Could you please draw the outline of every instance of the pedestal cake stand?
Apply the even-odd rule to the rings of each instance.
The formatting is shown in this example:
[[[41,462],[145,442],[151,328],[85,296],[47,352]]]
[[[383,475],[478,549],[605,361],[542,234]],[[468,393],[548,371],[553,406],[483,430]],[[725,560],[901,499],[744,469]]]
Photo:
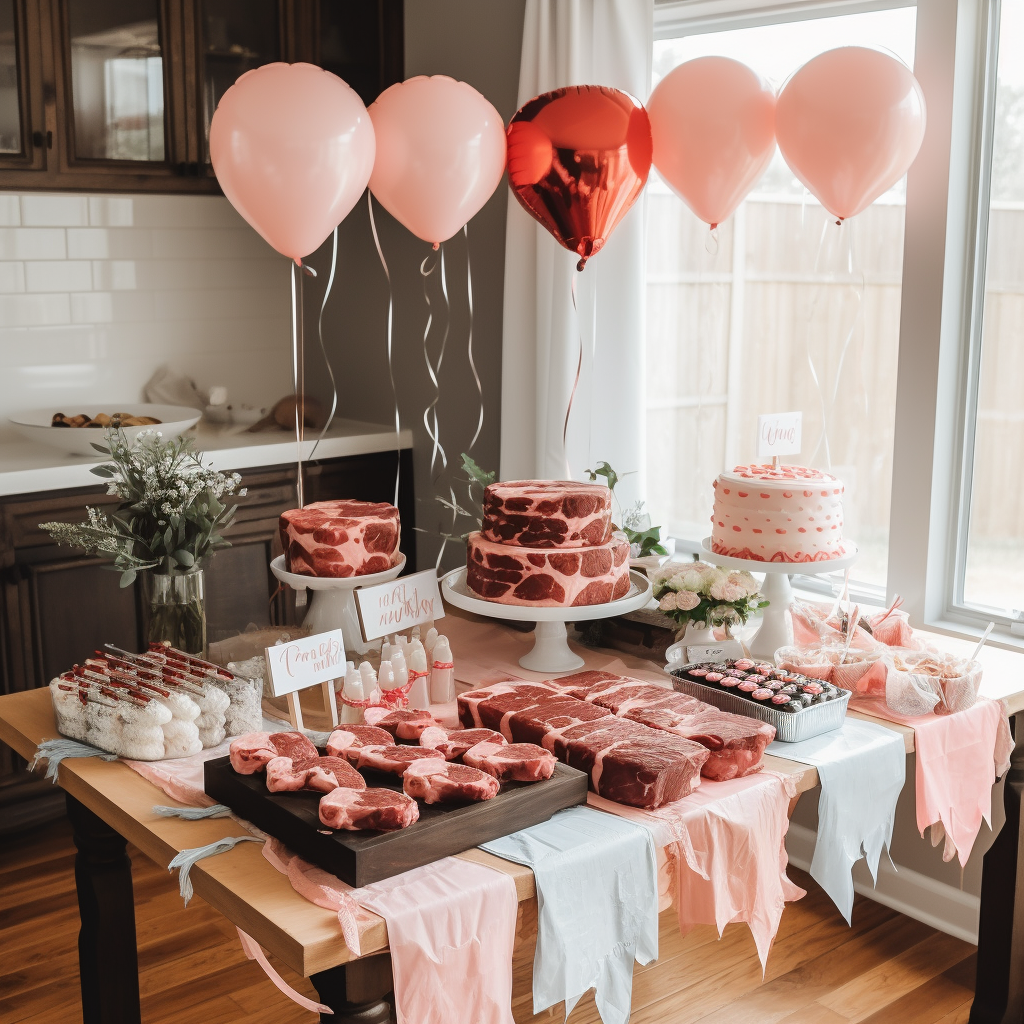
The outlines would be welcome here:
[[[283,555],[278,556],[270,562],[271,570],[279,580],[296,590],[308,589],[313,591],[313,597],[303,623],[313,634],[339,628],[342,630],[346,651],[356,655],[366,654],[375,644],[362,642],[362,633],[353,593],[355,589],[388,582],[398,577],[406,565],[406,556],[400,553],[398,565],[379,573],[340,578],[316,577],[287,572]]]
[[[563,674],[583,668],[585,662],[568,647],[566,622],[579,622],[611,617],[640,609],[652,599],[652,584],[644,574],[634,570],[630,571],[630,590],[626,595],[612,602],[576,607],[538,607],[502,604],[482,599],[469,589],[466,580],[466,567],[449,572],[440,579],[440,587],[443,598],[454,606],[483,616],[514,621],[536,622],[533,648],[518,661],[521,667],[540,673]]]
[[[751,657],[773,662],[776,649],[793,644],[794,637],[792,623],[789,612],[794,600],[790,579],[791,574],[817,575],[845,570],[856,562],[859,553],[855,545],[846,543],[847,552],[843,557],[817,562],[770,562],[743,559],[715,553],[711,547],[711,537],[703,539],[701,550],[704,560],[718,566],[741,569],[754,573],[763,573],[765,577],[761,592],[770,603],[763,613],[762,625],[747,644]]]

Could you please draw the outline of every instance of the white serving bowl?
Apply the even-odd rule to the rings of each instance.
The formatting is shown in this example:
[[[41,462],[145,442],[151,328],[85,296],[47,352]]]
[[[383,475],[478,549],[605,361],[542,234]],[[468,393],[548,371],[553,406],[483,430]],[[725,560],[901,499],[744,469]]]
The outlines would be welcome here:
[[[105,457],[92,448],[93,443],[104,444],[108,432],[101,428],[68,428],[51,426],[52,417],[58,410],[69,416],[83,413],[94,417],[101,412],[111,415],[116,412],[155,418],[161,421],[158,425],[133,426],[122,428],[126,437],[131,441],[143,430],[157,430],[167,439],[183,433],[196,424],[201,416],[200,410],[188,407],[154,404],[107,402],[99,405],[83,403],[63,409],[49,408],[19,412],[10,417],[10,422],[16,431],[28,440],[42,444],[68,454],[100,461]]]

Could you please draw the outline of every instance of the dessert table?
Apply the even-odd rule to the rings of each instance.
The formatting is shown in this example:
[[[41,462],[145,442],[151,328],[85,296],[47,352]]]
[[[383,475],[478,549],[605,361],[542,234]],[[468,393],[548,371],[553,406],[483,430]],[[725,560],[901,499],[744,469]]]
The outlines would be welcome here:
[[[154,815],[152,806],[169,802],[165,794],[123,763],[84,758],[61,761],[56,782],[64,789],[77,848],[76,880],[82,925],[79,944],[84,1022],[91,1024],[135,1024],[140,1016],[131,867],[125,848],[129,841],[162,867],[181,851],[245,832],[230,818],[187,821]],[[390,1012],[384,997],[392,987],[387,929],[381,918],[362,937],[364,956],[356,958],[342,940],[336,914],[305,901],[251,843],[241,843],[224,854],[197,862],[190,873],[195,892],[253,939],[311,981],[323,1002],[336,1012],[322,1018],[344,1024],[384,1024]],[[1024,1018],[1024,852],[1019,811],[1024,790],[1024,730],[1019,731],[1005,790],[1006,822],[984,862],[977,995],[970,1020],[975,1024],[1019,1024]],[[49,691],[36,690],[0,697],[0,739],[30,760],[39,742],[57,735]],[[516,945],[535,940],[536,894],[532,870],[477,850],[459,855],[511,876],[521,905]],[[986,667],[994,670],[982,691],[1007,701],[1011,716],[1024,710],[1024,672],[1019,655],[986,650]],[[531,642],[507,627],[451,614],[444,622],[457,656],[475,636],[492,645],[496,629],[512,644]],[[791,778],[798,794],[814,788],[819,781],[814,767],[765,754],[764,766]],[[913,729],[872,719],[903,734],[906,750],[913,750]],[[602,660],[600,653],[579,648],[589,665]]]

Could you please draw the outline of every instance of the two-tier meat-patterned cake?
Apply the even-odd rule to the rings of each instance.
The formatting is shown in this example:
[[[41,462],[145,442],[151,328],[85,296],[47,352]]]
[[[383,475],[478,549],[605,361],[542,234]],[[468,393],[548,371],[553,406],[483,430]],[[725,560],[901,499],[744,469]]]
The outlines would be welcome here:
[[[842,558],[846,553],[843,540],[843,483],[825,471],[800,466],[767,464],[736,467],[733,471],[721,474],[714,483],[711,547],[715,553],[750,560],[776,562],[814,562]]]
[[[623,534],[612,531],[611,491],[605,485],[568,481],[513,481],[489,485],[484,493],[482,529],[468,537],[467,585],[478,596],[498,603],[539,607],[574,607],[604,603],[625,596],[629,590],[629,543]]]
[[[280,516],[279,529],[288,571],[297,574],[317,577],[344,578],[383,572],[395,566],[399,559],[400,527],[399,510],[392,505],[354,500],[335,500],[314,503],[285,512]]]

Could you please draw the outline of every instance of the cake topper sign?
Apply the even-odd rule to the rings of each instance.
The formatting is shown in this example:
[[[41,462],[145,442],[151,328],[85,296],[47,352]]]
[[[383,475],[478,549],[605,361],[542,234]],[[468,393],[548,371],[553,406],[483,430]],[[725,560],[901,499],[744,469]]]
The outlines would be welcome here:
[[[354,590],[364,638],[366,642],[444,617],[444,609],[439,590],[436,571],[426,570],[390,582]]]
[[[798,454],[801,450],[802,436],[802,413],[798,411],[758,416],[757,456],[759,459],[779,457],[785,455]]]

